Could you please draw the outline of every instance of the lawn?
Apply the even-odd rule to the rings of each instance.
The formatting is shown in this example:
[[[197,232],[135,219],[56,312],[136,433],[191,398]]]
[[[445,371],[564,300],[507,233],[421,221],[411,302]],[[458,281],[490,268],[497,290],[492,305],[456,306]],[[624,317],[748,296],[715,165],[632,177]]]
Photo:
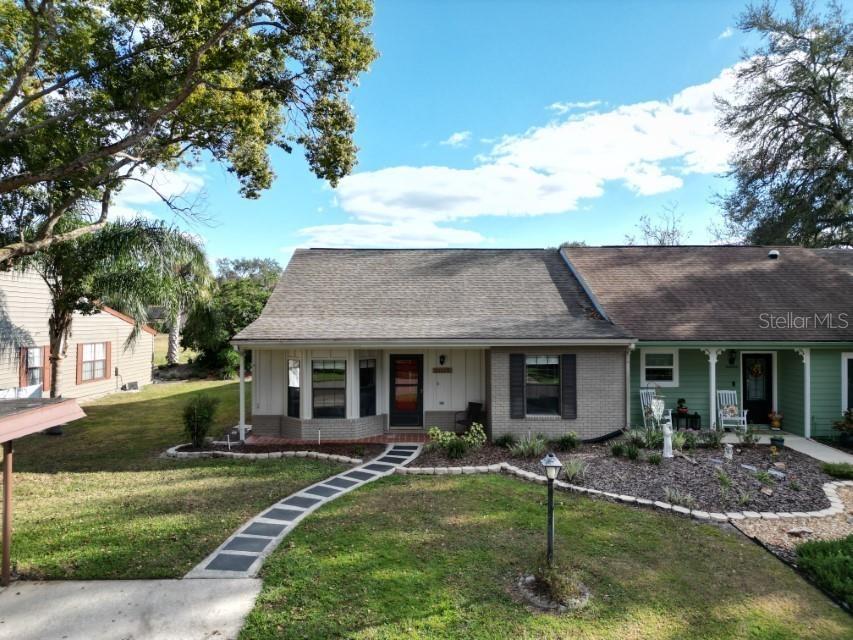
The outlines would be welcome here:
[[[673,638],[840,639],[853,635],[851,618],[774,557],[736,533],[691,520],[567,494],[557,496],[557,560],[574,567],[595,596],[589,610],[562,617],[532,613],[513,599],[509,587],[515,576],[533,564],[544,543],[544,488],[503,476],[457,476],[423,477],[396,476],[367,486],[322,508],[300,525],[263,567],[264,588],[241,636],[242,640],[277,638],[560,638],[669,639]]]
[[[154,365],[157,366],[166,364],[166,356],[168,348],[168,334],[158,333],[154,338]],[[186,364],[189,358],[195,359],[198,353],[193,350],[180,348],[178,354],[178,362],[181,364]]]
[[[35,435],[16,442],[16,477],[12,560],[20,574],[29,578],[132,578],[181,576],[216,547],[242,522],[282,497],[344,468],[324,462],[297,458],[249,462],[226,460],[171,460],[157,457],[170,445],[186,441],[181,432],[181,409],[192,394],[207,393],[221,399],[216,427],[219,432],[237,422],[237,384],[233,382],[190,382],[150,385],[137,394],[114,394],[84,407],[88,417],[66,427],[64,437]]]

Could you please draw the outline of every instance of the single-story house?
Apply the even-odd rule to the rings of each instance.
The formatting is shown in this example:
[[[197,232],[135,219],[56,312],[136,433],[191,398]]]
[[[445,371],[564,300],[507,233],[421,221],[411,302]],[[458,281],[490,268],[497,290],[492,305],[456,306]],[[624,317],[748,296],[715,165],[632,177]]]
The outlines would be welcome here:
[[[146,326],[132,344],[126,343],[134,327],[133,319],[105,306],[102,311],[91,315],[75,314],[65,351],[66,357],[60,362],[58,394],[67,398],[89,398],[117,391],[134,383],[139,387],[151,382],[155,331]],[[51,297],[46,283],[34,272],[0,272],[0,397],[48,396],[50,387],[49,346],[48,324],[51,313]]]
[[[785,412],[785,429],[807,435],[825,433],[851,399],[853,343],[850,254],[793,248],[741,247],[587,247],[562,249],[296,250],[261,316],[232,340],[242,354],[253,351],[252,434],[299,439],[353,439],[389,433],[421,432],[432,426],[459,430],[466,411],[476,412],[481,406],[489,435],[541,433],[552,437],[572,430],[587,440],[642,421],[639,398],[641,387],[656,387],[670,409],[682,398],[705,427],[716,425],[715,389],[735,389],[741,404],[762,424],[771,409]]]

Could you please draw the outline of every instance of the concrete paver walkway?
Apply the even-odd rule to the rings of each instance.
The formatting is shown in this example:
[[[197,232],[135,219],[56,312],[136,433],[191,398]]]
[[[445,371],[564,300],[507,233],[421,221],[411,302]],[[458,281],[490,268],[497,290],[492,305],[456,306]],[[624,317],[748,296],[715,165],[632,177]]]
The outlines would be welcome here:
[[[266,558],[299,523],[305,517],[324,504],[367,483],[393,473],[396,468],[409,462],[418,456],[422,447],[420,443],[399,443],[388,446],[381,456],[355,468],[326,479],[281,500],[246,523],[217,549],[187,574],[184,578],[243,578],[255,576]]]
[[[174,580],[111,580],[32,582],[17,582],[0,592],[0,640],[211,640],[228,640],[236,638],[261,588],[261,581],[257,579],[234,579],[200,581]]]
[[[785,432],[783,432],[786,447],[804,454],[823,462],[838,463],[846,463],[853,464],[853,455],[804,437]],[[728,433],[723,437],[723,442],[727,443],[738,444],[738,437],[732,433]],[[769,444],[770,434],[761,434],[759,444]]]

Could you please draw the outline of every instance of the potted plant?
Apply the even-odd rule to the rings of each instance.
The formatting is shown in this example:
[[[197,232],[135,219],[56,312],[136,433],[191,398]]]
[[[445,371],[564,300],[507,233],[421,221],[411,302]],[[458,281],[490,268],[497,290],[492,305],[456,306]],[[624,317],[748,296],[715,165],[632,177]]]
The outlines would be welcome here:
[[[684,398],[680,398],[677,400],[676,413],[685,415],[689,413],[689,410],[686,404],[686,400]]]
[[[781,430],[783,417],[783,413],[775,411],[771,411],[768,416],[770,423],[771,429],[776,430]]]
[[[839,438],[841,446],[849,447],[853,447],[853,408],[848,408],[845,412],[842,420],[836,421],[833,425],[833,429],[840,432]]]

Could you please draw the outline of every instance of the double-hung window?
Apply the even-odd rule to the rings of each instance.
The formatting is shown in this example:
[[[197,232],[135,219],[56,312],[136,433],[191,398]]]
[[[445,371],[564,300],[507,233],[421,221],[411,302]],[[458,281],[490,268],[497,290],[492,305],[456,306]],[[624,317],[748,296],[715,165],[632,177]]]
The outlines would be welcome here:
[[[560,415],[560,364],[559,357],[555,355],[527,355],[525,365],[525,387],[526,415]]]
[[[44,351],[42,347],[28,347],[26,350],[26,367],[25,376],[26,386],[39,385],[43,384],[44,380]]]
[[[678,349],[642,349],[641,354],[641,386],[677,387],[679,383],[678,366]]]
[[[82,344],[77,348],[82,349],[81,366],[81,373],[80,377],[83,382],[98,380],[106,378],[108,373],[107,350],[107,345],[103,342],[96,343]]]
[[[300,418],[300,405],[301,367],[301,363],[299,359],[288,359],[288,377],[287,400],[287,416],[293,418]]]
[[[346,414],[346,360],[313,360],[312,365],[312,405],[314,418],[344,418]]]

